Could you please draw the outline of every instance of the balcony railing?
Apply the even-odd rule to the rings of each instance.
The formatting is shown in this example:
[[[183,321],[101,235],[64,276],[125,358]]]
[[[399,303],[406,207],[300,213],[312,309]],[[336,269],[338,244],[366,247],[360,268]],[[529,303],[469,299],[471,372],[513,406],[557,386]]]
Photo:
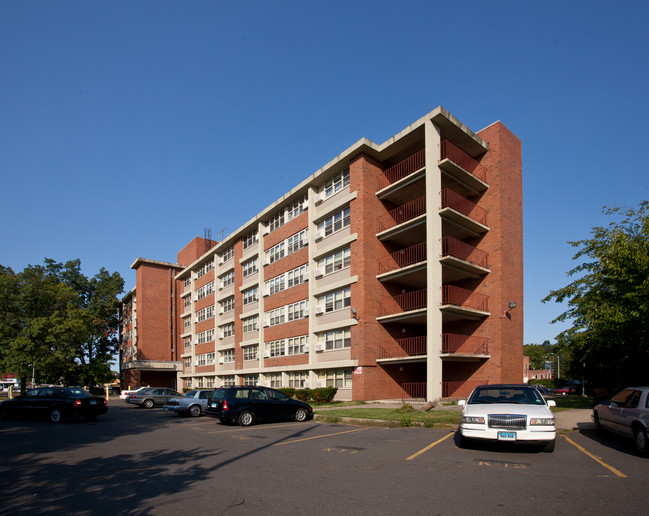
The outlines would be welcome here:
[[[391,253],[389,257],[383,258],[378,260],[378,265],[379,275],[388,272],[416,263],[426,260],[426,243],[424,242]]]
[[[426,399],[426,392],[427,382],[405,382],[400,385],[402,389],[404,394],[403,398],[416,399]]]
[[[458,306],[463,308],[475,310],[484,312],[488,312],[488,296],[473,291],[450,285],[444,285],[442,295],[442,304]]]
[[[379,189],[382,189],[396,182],[425,167],[425,150],[423,149],[418,152],[403,160],[395,165],[384,171],[384,177],[379,180]]]
[[[487,225],[487,212],[485,210],[466,198],[452,190],[446,189],[441,192],[441,209],[450,208],[484,225]]]
[[[425,214],[426,208],[426,200],[425,195],[421,197],[398,207],[381,216],[378,220],[379,232],[383,231],[419,216]]]
[[[486,183],[487,169],[476,160],[448,140],[441,141],[441,160],[448,159],[456,164],[477,178]]]
[[[427,307],[427,290],[425,289],[420,290],[393,296],[392,302],[384,303],[379,303],[379,316],[385,316],[397,313],[409,311]]]
[[[488,338],[484,337],[471,336],[455,334],[442,334],[442,353],[447,354],[485,355],[488,355]]]
[[[427,354],[426,336],[420,336],[395,340],[399,347],[394,346],[394,343],[383,343],[383,345],[379,346],[379,359],[397,358],[413,356],[422,356]]]
[[[442,398],[467,398],[471,393],[474,388],[480,385],[489,384],[488,380],[470,380],[466,381],[442,382]]]
[[[452,256],[484,268],[488,268],[488,253],[478,249],[474,246],[468,244],[451,237],[444,237],[442,241],[442,256]]]

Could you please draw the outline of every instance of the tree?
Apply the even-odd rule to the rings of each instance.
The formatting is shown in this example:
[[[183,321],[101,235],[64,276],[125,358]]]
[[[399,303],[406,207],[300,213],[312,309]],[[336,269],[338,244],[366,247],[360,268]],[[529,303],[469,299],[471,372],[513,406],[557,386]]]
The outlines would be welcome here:
[[[35,369],[39,380],[50,383],[80,384],[91,385],[108,381],[112,378],[110,363],[119,343],[118,334],[118,296],[123,290],[123,280],[118,273],[109,274],[103,267],[97,275],[89,279],[81,273],[79,259],[60,264],[46,258],[44,266],[29,266],[16,275],[10,268],[0,266],[0,370],[25,378],[30,377]]]
[[[570,351],[572,358],[570,374],[577,378],[584,377],[594,385],[614,388],[627,385],[646,383],[649,354],[649,201],[642,201],[638,209],[604,208],[604,214],[622,216],[621,220],[611,222],[607,227],[594,227],[591,232],[592,238],[568,243],[579,249],[573,259],[585,261],[569,271],[568,275],[578,277],[572,283],[558,290],[552,291],[543,301],[567,302],[568,309],[552,322],[572,320],[572,327],[560,333],[557,337],[560,347]]]

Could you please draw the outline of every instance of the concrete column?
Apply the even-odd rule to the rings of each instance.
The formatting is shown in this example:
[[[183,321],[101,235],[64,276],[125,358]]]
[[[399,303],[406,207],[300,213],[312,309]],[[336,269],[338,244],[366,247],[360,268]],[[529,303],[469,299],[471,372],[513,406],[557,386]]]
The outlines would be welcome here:
[[[427,395],[427,401],[436,401],[442,397],[442,362],[441,358],[442,336],[442,314],[439,308],[442,300],[442,268],[439,258],[441,254],[442,236],[442,224],[440,215],[441,171],[438,166],[439,160],[441,139],[439,129],[430,120],[425,123],[426,205],[426,238],[427,260]]]

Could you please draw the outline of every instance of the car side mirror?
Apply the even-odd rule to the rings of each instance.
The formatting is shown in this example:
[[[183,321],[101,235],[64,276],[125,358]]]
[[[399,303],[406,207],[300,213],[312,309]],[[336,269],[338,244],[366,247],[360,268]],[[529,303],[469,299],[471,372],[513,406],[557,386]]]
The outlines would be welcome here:
[[[556,401],[554,400],[547,400],[547,403],[548,407],[556,407]]]
[[[458,401],[458,406],[465,406],[466,404],[466,400],[462,400],[464,399]]]

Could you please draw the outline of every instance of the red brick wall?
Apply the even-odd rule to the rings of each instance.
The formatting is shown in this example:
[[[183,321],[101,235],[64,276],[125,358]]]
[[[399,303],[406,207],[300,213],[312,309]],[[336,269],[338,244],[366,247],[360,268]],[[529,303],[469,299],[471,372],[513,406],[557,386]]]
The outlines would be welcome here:
[[[218,243],[217,241],[209,240],[200,237],[196,237],[177,253],[177,263],[184,266],[188,266],[212,248]]]

